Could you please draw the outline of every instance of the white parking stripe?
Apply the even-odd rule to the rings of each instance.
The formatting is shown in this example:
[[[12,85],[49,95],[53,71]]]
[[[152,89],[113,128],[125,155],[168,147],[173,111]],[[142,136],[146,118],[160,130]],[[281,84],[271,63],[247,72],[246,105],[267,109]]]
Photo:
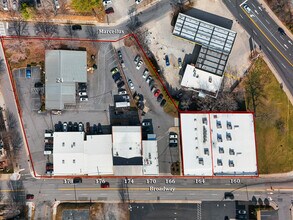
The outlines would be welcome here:
[[[255,9],[256,7],[252,2],[251,4]]]
[[[286,67],[282,62],[281,64],[285,69]]]

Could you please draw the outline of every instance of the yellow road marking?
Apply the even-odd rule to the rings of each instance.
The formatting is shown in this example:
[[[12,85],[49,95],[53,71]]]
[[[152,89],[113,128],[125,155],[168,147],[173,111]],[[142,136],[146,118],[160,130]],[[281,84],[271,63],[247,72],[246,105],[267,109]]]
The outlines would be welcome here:
[[[277,190],[284,191],[293,191],[293,188],[274,188],[274,190],[269,189],[255,188],[246,188],[244,185],[243,187],[238,189],[234,188],[179,188],[174,186],[170,186],[165,188],[175,188],[175,191],[270,191],[279,191]],[[149,187],[145,187],[141,188],[75,188],[76,191],[115,191],[119,190],[138,191],[149,191]],[[57,190],[62,191],[74,191],[74,188],[60,188]],[[152,187],[159,188],[163,188],[163,186],[153,186],[152,184]]]
[[[271,44],[279,53],[292,67],[293,65],[287,58],[274,44],[260,28],[256,23],[243,8],[243,7],[240,6],[240,7],[242,10],[246,15],[253,23],[257,28],[266,38]]]

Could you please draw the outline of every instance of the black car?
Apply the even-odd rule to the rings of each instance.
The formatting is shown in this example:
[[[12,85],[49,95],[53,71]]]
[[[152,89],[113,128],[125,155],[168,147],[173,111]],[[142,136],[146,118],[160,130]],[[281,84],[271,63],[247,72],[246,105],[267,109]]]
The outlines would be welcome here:
[[[124,81],[120,81],[117,85],[118,88],[122,88],[125,84]]]
[[[234,198],[234,197],[233,193],[229,192],[225,192],[224,194],[224,198],[227,199],[229,199],[233,200]]]
[[[150,88],[152,85],[153,87],[155,83],[154,79],[151,79],[149,83]]]
[[[118,53],[118,57],[121,61],[122,59],[122,53],[119,49],[117,52]]]
[[[281,35],[286,35],[285,30],[284,32],[284,28],[283,30],[280,26],[278,29],[278,30]]]
[[[80,183],[82,183],[82,178],[78,177],[75,177],[73,180],[74,185],[75,184]]]
[[[157,101],[160,102],[163,100],[163,94],[161,94],[157,97]]]
[[[98,134],[103,134],[103,132],[102,127],[100,123],[98,123],[97,130]]]
[[[73,131],[78,131],[78,127],[79,127],[77,122],[76,121],[73,125]]]
[[[161,107],[164,107],[166,103],[166,101],[167,100],[163,99],[160,104]]]
[[[72,30],[82,30],[82,26],[77,24],[73,25],[72,26]]]
[[[119,72],[118,72],[114,74],[113,73],[112,77],[114,81],[116,81],[121,78],[121,76]]]
[[[113,7],[110,7],[106,9],[105,12],[106,14],[110,14],[114,13],[114,11]]]
[[[96,124],[94,124],[93,127],[92,132],[93,130],[93,134],[98,134],[98,128]]]
[[[43,87],[43,83],[40,82],[36,82],[34,85],[35,88],[39,88]]]
[[[70,120],[68,123],[68,127],[67,130],[69,131],[73,131],[73,124]]]

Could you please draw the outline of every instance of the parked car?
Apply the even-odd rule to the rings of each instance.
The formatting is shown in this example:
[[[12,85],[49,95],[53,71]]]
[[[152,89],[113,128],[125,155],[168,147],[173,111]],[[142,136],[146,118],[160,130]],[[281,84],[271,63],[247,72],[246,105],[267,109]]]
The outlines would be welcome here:
[[[119,72],[116,72],[116,73],[112,75],[112,78],[115,80],[113,81],[117,81],[120,77],[121,79],[121,76]]]
[[[69,120],[67,127],[67,131],[70,131],[68,132],[73,131],[73,123],[70,121]]]
[[[154,93],[155,92],[157,88],[155,86],[151,86],[151,92]]]
[[[154,92],[154,96],[157,97],[159,96],[160,92],[160,90],[158,89]]]
[[[136,66],[136,68],[138,71],[141,67],[143,63],[142,59],[141,61],[140,59]]]
[[[119,91],[118,89],[118,94],[121,95],[126,95],[127,93],[128,92],[124,89],[120,89]]]
[[[95,123],[92,128],[93,134],[97,134],[98,133],[97,130],[98,132],[97,126]]]
[[[101,184],[101,188],[109,188],[110,186],[109,182],[102,182]]]
[[[12,9],[16,11],[18,9],[17,5],[17,1],[15,0],[13,0],[12,3]]]
[[[147,121],[143,121],[145,122],[142,122],[142,125],[143,127],[147,126],[151,126],[151,122]]]
[[[169,135],[169,139],[177,139],[178,137],[178,135],[174,132],[170,132]]]
[[[3,6],[3,10],[8,11],[9,10],[8,7],[8,1],[7,0],[3,0],[2,2]]]
[[[112,3],[112,1],[110,0],[103,0],[103,5],[105,6]]]
[[[128,82],[128,84],[131,90],[134,90],[134,85],[131,79],[129,79]]]
[[[78,128],[79,132],[82,132],[84,130],[83,123],[81,122],[79,122],[79,127]]]
[[[283,28],[279,27],[278,26],[278,30],[281,35],[286,35],[286,34]]]
[[[169,66],[170,64],[168,55],[165,55],[165,60],[166,66]]]
[[[161,94],[157,97],[157,101],[160,102],[163,100],[163,94]]]
[[[169,139],[169,147],[177,147],[178,145],[178,140],[176,139]]]
[[[78,131],[79,130],[79,126],[77,122],[74,122],[73,127],[73,131]]]
[[[27,194],[26,197],[27,201],[28,200],[34,199],[34,195],[32,194]]]
[[[150,87],[154,85],[155,83],[154,79],[152,79],[149,81],[149,85]]]
[[[89,134],[90,132],[90,123],[88,122],[86,122],[86,133]]]
[[[118,67],[115,67],[111,69],[111,73],[114,74],[118,72],[119,72],[119,71]]]
[[[40,82],[36,82],[34,85],[35,88],[39,88],[43,87],[43,83]]]
[[[123,87],[125,85],[124,81],[120,81],[117,85],[117,86],[119,89]]]
[[[149,74],[149,72],[147,68],[146,68],[143,73],[142,76],[143,78],[147,78],[147,77]]]
[[[122,60],[122,53],[119,49],[117,52],[118,56],[119,59]]]
[[[84,91],[80,91],[82,92],[79,92],[79,96],[86,96],[88,94]]]
[[[60,7],[58,0],[54,0],[54,2],[56,9],[59,9]]]
[[[142,2],[144,0],[135,0],[135,3],[138,4]]]
[[[114,11],[113,7],[110,7],[106,9],[105,12],[106,14],[110,14],[114,13]]]
[[[74,185],[75,184],[82,183],[82,178],[78,177],[75,177],[73,180]]]
[[[167,100],[163,99],[160,104],[161,107],[164,107],[166,103],[166,101]]]
[[[72,26],[72,30],[82,30],[82,26],[77,24],[73,25]]]
[[[87,95],[85,96],[80,96],[80,101],[88,101],[88,96]]]
[[[125,68],[125,64],[123,60],[121,58],[120,62],[122,67]]]
[[[246,210],[237,210],[237,214],[241,215],[245,215],[247,213]]]
[[[139,62],[141,57],[139,56],[141,55],[136,55],[135,60],[134,58],[134,63],[137,64],[139,63],[137,62]]]
[[[179,56],[178,61],[178,66],[180,70],[182,67],[182,60]]]
[[[26,68],[26,78],[31,78],[31,66],[29,63]]]
[[[63,125],[63,131],[66,132],[67,132],[67,122],[64,122]]]
[[[149,75],[146,79],[146,83],[149,83],[152,79],[153,78]]]
[[[97,131],[99,135],[100,134],[104,134],[103,133],[102,127],[100,123],[99,122],[97,128],[98,126],[97,130],[99,131]]]

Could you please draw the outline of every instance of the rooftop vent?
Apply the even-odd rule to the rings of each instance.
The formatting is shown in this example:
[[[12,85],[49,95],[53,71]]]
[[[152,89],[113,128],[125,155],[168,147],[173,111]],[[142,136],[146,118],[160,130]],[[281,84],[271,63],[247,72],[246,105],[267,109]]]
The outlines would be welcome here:
[[[222,166],[223,164],[221,159],[217,159],[217,164],[218,166]]]
[[[217,134],[217,140],[218,142],[222,142],[222,135],[221,134]]]
[[[222,154],[224,153],[224,148],[223,147],[219,147],[219,153]]]
[[[199,158],[199,164],[204,165],[204,161],[203,158]]]
[[[234,149],[231,149],[230,147],[229,152],[230,155],[235,155],[235,153]]]
[[[217,120],[216,123],[216,125],[218,129],[222,128],[221,121]]]
[[[202,123],[207,125],[207,118],[205,117],[202,118]]]
[[[234,163],[233,160],[229,160],[229,167],[234,167]]]
[[[227,131],[226,135],[226,139],[227,141],[231,141],[232,140],[231,133],[228,133]]]
[[[227,121],[227,129],[232,129],[232,126],[231,122]]]
[[[205,155],[209,155],[209,149],[208,148],[204,148],[204,153]]]

